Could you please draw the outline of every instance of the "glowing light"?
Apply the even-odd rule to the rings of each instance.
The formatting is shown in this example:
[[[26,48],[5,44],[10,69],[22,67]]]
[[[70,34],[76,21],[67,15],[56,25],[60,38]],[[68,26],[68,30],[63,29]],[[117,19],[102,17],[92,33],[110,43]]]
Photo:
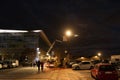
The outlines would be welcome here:
[[[39,55],[41,52],[38,52]]]
[[[73,33],[69,30],[66,31],[66,36],[71,36],[72,34]]]
[[[75,34],[74,37],[78,37],[80,35]]]
[[[96,58],[98,58],[98,56],[93,56]]]
[[[48,56],[49,56],[49,53],[45,54]]]
[[[86,57],[81,57],[81,59],[84,59]]]
[[[37,57],[36,56],[35,61],[38,61],[40,59]]]
[[[33,30],[33,32],[41,32],[43,30]]]
[[[0,29],[0,33],[22,33],[27,32],[29,31],[23,30],[6,30]]]
[[[39,48],[36,49],[38,53],[39,49]]]
[[[101,56],[101,53],[98,53],[98,56]]]

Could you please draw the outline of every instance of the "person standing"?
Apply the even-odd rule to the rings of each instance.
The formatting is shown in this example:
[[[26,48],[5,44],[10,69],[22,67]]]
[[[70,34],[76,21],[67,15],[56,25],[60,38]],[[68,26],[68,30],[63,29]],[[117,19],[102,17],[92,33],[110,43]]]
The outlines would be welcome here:
[[[42,60],[40,67],[41,65],[41,71],[43,71],[44,67],[44,62]]]
[[[41,63],[39,59],[36,63],[38,68],[38,72],[40,72],[40,65]]]

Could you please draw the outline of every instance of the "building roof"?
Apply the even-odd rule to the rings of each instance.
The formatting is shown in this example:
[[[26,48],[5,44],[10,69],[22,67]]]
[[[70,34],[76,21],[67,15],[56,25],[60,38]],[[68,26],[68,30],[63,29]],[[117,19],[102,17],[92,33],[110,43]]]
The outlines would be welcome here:
[[[34,30],[30,31],[26,30],[12,30],[8,29],[10,30],[4,29],[0,29],[0,33],[25,33],[32,32],[39,33],[41,38],[46,42],[48,46],[51,46],[51,43],[46,35],[43,30]]]

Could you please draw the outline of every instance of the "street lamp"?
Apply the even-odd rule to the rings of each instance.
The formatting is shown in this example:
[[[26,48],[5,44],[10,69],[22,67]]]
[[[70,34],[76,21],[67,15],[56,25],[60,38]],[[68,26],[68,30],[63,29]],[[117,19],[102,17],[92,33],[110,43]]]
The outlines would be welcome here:
[[[72,36],[73,37],[78,37],[80,35],[76,34],[72,34],[74,33],[70,30],[66,30],[65,33],[64,37],[65,35],[67,38]]]
[[[97,55],[99,56],[101,62],[102,58],[101,60],[101,55],[100,51]]]
[[[67,30],[66,32],[65,30],[65,35],[63,37],[63,41],[66,41],[67,43],[67,47],[69,48],[70,47],[69,44],[70,44],[69,41],[71,40],[68,38],[72,36],[72,31],[71,30]],[[67,52],[69,51],[65,50],[65,54],[69,53]]]
[[[70,48],[70,39],[69,38],[73,35],[71,30],[67,30],[66,32],[65,30],[65,33],[63,37],[63,41],[66,41],[65,51],[65,55],[66,55],[64,59],[64,63],[67,64],[70,60],[70,52],[69,54],[70,50],[69,52]],[[66,49],[67,46],[67,51]],[[66,66],[67,66],[67,65],[66,64]]]
[[[67,37],[68,35],[68,37],[72,35],[72,31],[71,30],[67,30],[65,34]]]
[[[98,54],[99,58],[101,55],[100,51]]]

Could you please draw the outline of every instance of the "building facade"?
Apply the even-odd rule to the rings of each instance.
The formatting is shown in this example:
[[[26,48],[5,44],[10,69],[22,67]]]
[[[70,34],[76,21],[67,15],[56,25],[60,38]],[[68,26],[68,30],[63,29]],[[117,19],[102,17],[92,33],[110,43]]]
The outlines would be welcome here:
[[[40,50],[40,54],[43,55],[41,54],[45,55],[46,54],[46,50],[48,49],[51,44],[44,32],[41,30],[28,31],[20,30],[1,30],[0,28],[0,60],[11,59],[17,59],[21,61],[25,60],[29,60],[32,61],[37,55],[38,57],[36,49],[39,48]]]

